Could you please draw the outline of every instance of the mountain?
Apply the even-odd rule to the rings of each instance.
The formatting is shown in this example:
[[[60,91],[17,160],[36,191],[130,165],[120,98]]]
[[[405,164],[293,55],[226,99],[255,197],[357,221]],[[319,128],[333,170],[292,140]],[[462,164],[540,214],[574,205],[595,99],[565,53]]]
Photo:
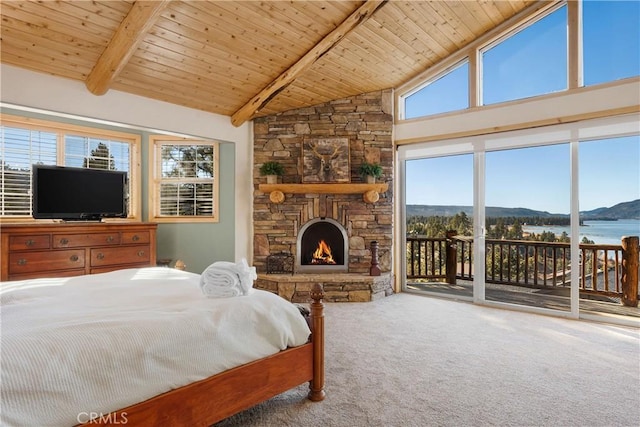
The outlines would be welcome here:
[[[407,205],[406,210],[408,217],[413,216],[453,216],[463,211],[467,216],[472,216],[473,212],[473,207],[469,206],[443,205]],[[486,207],[486,217],[563,217],[569,215],[563,214],[554,214],[544,211],[540,211],[524,208]]]
[[[610,207],[603,207],[588,211],[583,211],[579,213],[582,220],[593,220],[640,219],[640,199],[632,201],[620,203]],[[406,210],[407,217],[416,216],[453,216],[463,211],[470,218],[473,214],[473,207],[469,206],[443,205],[407,205]],[[523,208],[486,207],[486,217],[538,217],[542,218],[557,217],[568,217],[568,214],[550,213],[546,211],[540,211]]]
[[[588,211],[584,211],[580,212],[581,218],[585,220],[594,220],[599,219],[603,220],[630,219],[640,219],[640,199],[632,201],[619,203],[611,207],[603,207]]]

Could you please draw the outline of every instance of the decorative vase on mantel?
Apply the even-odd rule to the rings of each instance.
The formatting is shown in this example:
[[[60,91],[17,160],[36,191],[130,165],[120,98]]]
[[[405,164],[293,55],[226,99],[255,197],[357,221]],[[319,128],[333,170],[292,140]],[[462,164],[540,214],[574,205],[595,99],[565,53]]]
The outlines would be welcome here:
[[[279,162],[275,161],[267,161],[260,167],[259,171],[261,175],[266,177],[267,184],[278,184],[278,176],[283,176],[285,171],[283,166]]]
[[[370,163],[365,161],[359,168],[359,172],[364,181],[368,184],[373,184],[376,182],[376,178],[381,178],[383,170],[381,166],[377,163]]]
[[[278,182],[278,175],[266,175],[266,178],[267,184],[277,184]]]

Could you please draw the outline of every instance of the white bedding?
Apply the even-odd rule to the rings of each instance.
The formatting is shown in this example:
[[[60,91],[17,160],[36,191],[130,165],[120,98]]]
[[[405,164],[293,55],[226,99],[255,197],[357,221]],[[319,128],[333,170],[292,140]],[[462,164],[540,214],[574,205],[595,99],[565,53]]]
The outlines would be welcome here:
[[[204,297],[199,287],[199,275],[167,268],[144,268],[71,278],[41,279],[0,283],[1,383],[0,426],[72,425],[86,421],[88,412],[105,414],[223,371],[307,342],[310,330],[296,307],[276,295],[255,289],[247,296],[220,299]]]

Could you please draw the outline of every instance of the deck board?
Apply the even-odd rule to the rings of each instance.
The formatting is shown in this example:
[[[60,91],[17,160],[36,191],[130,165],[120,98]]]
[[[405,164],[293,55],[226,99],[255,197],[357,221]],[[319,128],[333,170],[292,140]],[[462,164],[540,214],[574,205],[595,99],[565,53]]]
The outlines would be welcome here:
[[[535,289],[511,286],[486,284],[485,297],[488,301],[502,302],[520,305],[566,311],[570,311],[569,288],[562,287],[543,289]],[[640,319],[640,308],[623,306],[616,298],[598,297],[591,295],[581,295],[580,302],[580,309],[582,313],[624,316]],[[454,285],[438,282],[407,282],[407,288],[411,291],[435,293],[453,297],[473,297],[472,282],[460,281]]]

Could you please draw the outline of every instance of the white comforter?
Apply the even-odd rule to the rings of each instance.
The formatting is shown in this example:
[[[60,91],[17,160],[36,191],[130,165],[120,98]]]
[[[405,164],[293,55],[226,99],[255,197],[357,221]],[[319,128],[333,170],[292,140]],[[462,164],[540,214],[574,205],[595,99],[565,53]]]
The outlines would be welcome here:
[[[86,422],[88,413],[108,413],[226,370],[275,353],[288,347],[302,345],[307,341],[310,330],[296,307],[276,295],[255,289],[250,295],[223,299],[205,298],[199,287],[199,275],[166,268],[125,269],[109,273],[69,278],[32,280],[0,283],[1,321],[1,383],[0,426],[73,425],[81,421]]]

